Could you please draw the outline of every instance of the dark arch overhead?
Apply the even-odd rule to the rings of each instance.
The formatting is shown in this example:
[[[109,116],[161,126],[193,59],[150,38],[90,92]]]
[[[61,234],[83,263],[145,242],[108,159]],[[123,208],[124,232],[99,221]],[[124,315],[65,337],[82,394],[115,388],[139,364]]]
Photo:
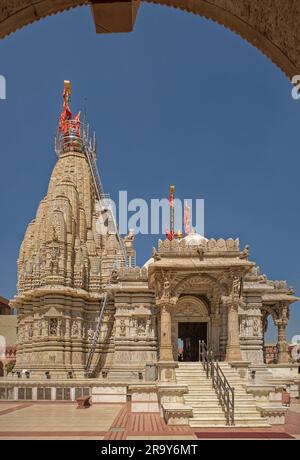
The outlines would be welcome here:
[[[215,21],[239,35],[253,45],[267,56],[290,78],[300,74],[300,0],[149,0],[153,3],[181,9]],[[40,0],[2,0],[0,8],[0,39],[22,27],[47,16],[72,8],[83,5],[91,5],[97,33],[128,32],[133,28],[139,4],[139,0]]]

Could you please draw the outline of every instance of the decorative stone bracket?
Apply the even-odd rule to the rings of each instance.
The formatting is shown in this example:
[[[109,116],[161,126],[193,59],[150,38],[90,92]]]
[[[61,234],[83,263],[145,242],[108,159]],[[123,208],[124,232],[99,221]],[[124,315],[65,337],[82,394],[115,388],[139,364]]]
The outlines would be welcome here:
[[[193,415],[193,411],[192,407],[181,403],[163,403],[162,406],[164,419],[168,425],[188,425],[190,419]]]

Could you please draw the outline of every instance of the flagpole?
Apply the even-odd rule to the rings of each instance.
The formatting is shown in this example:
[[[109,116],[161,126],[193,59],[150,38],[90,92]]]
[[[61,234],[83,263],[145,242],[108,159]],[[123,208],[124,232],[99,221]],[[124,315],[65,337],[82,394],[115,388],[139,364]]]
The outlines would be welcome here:
[[[172,185],[170,187],[170,232],[172,236],[172,240],[174,236],[175,235],[174,222],[174,197],[175,187],[176,186]]]

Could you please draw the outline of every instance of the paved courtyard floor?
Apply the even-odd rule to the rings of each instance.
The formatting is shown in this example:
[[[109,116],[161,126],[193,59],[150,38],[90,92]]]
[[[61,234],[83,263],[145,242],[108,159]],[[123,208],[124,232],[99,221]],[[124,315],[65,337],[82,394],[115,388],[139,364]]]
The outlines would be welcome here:
[[[158,413],[132,413],[130,403],[124,404],[94,404],[88,409],[78,410],[75,403],[44,403],[0,402],[0,440],[13,439],[60,439],[135,440],[139,439],[148,440],[184,440],[207,439],[247,439],[251,438],[268,439],[300,439],[300,402],[294,402],[288,412],[285,426],[274,426],[270,428],[258,429],[219,428],[193,429],[187,426],[168,426]]]

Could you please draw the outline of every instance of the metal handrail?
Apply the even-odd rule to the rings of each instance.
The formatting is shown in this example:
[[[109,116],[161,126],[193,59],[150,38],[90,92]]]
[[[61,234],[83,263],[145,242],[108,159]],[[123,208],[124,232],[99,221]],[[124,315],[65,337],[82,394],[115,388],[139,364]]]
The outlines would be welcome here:
[[[234,411],[235,401],[234,388],[230,386],[230,385],[221,368],[218,362],[215,358],[214,352],[210,349],[208,349],[206,343],[203,341],[199,341],[199,361],[201,361],[204,369],[206,373],[207,378],[211,378],[213,387],[217,394],[220,403],[222,407],[225,414],[226,420],[226,425],[234,425],[234,421],[235,415]]]

